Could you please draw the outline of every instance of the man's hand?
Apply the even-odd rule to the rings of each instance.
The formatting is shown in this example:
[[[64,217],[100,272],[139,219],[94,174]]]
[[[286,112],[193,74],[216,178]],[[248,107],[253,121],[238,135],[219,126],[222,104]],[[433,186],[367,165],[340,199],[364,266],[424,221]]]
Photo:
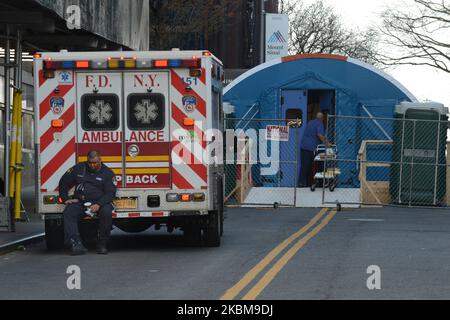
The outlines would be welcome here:
[[[66,201],[65,204],[66,205],[76,203],[80,202],[79,201],[78,199],[70,199]]]
[[[100,207],[101,206],[97,204],[93,204],[90,208],[91,212],[95,212],[94,213],[99,211]]]

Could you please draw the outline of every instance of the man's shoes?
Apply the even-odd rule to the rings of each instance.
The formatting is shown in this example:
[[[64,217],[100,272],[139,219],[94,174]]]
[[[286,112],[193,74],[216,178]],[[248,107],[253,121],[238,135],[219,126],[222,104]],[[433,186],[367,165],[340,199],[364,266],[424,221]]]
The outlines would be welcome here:
[[[100,254],[104,254],[104,255],[108,254],[107,245],[107,240],[103,239],[99,239],[97,243],[97,253]]]
[[[87,251],[87,250],[80,241],[71,239],[70,241],[71,243],[71,255],[75,256],[76,255],[84,255]]]

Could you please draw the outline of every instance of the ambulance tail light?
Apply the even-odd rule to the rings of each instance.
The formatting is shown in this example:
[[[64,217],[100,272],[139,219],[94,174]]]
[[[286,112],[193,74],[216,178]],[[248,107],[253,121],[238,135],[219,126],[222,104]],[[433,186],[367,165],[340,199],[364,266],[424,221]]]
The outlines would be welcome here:
[[[187,202],[191,201],[191,195],[189,194],[181,194],[180,197],[181,202]]]
[[[205,51],[201,54],[203,54],[203,56],[212,56],[211,52],[207,51]]]
[[[152,67],[155,68],[200,68],[201,66],[201,60],[195,57],[191,58],[193,59],[177,59],[165,60],[167,59],[161,60],[162,59],[152,61]]]
[[[48,60],[44,60],[43,66],[45,70],[52,70],[61,69],[62,67],[62,61],[56,61]]]
[[[118,59],[108,58],[107,63],[109,69],[118,69],[119,67],[119,62],[120,60]]]
[[[166,196],[166,201],[169,202],[178,202],[179,200],[179,195],[175,193],[168,193]]]
[[[107,61],[101,60],[95,60],[93,61],[92,62],[92,68],[95,69],[105,69],[109,66],[108,65]]]
[[[34,55],[33,53],[33,58],[36,59],[43,57],[41,56],[43,55],[39,53],[35,53]]]
[[[190,76],[193,77],[200,77],[202,73],[201,69],[190,69]]]
[[[152,61],[150,60],[143,60],[139,59],[135,62],[137,63],[137,68],[151,68],[152,66]]]
[[[54,195],[48,195],[43,197],[43,203],[47,205],[52,204],[60,203],[59,201],[59,197],[58,197]]]
[[[193,126],[195,124],[195,120],[192,118],[184,118],[183,121],[183,125],[188,126]]]
[[[62,61],[61,65],[62,69],[73,69],[75,65],[74,61]]]
[[[79,60],[81,61],[76,61],[75,64],[76,68],[79,69],[86,69],[90,68],[90,61],[84,60]]]
[[[64,121],[61,119],[56,119],[51,121],[51,127],[54,128],[62,128],[64,125]]]
[[[180,67],[182,66],[183,62],[182,60],[169,60],[168,62],[168,66],[171,67],[175,68]]]
[[[189,68],[200,68],[201,66],[201,60],[195,57],[191,58],[193,59],[186,60],[182,60],[182,67]]]
[[[129,69],[137,68],[136,67],[136,57],[132,57],[134,58],[128,58],[122,59],[124,68]]]
[[[166,68],[170,65],[169,64],[168,60],[154,60],[153,63],[153,67],[156,68]]]
[[[201,202],[205,200],[205,194],[203,193],[194,193],[192,196],[194,202]]]
[[[53,70],[44,70],[44,78],[47,79],[55,78],[55,71]]]
[[[44,60],[43,65],[44,70],[49,70],[70,69],[89,69],[91,66],[91,61],[87,60],[82,60],[72,61],[74,60],[57,61],[49,59],[45,59],[47,60]]]

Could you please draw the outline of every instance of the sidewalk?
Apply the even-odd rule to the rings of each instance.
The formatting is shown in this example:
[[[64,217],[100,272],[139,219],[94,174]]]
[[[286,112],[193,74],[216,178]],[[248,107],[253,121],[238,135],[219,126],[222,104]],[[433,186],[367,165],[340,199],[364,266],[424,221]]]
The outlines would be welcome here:
[[[42,220],[40,215],[34,212],[34,187],[27,187],[22,189],[22,196],[23,202],[28,214],[29,222],[16,222],[15,225],[16,232],[0,232],[0,254],[6,251],[10,251],[21,245],[27,244],[31,242],[41,241],[44,236],[44,221]]]

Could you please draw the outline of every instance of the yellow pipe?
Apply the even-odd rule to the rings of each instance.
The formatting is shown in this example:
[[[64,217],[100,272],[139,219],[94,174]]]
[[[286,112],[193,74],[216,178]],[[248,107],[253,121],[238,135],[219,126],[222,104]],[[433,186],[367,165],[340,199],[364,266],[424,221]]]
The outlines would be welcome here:
[[[17,114],[16,124],[17,128],[16,139],[16,158],[15,189],[15,204],[14,209],[15,215],[15,219],[21,219],[21,185],[22,171],[24,167],[22,163],[22,143],[21,145],[22,137],[22,91],[17,90],[14,96],[16,104]]]
[[[12,107],[13,107],[12,117],[11,140],[10,164],[10,184],[9,193],[10,197],[14,197],[15,185],[15,171],[17,147],[17,118],[18,120],[17,95],[15,90],[13,97],[13,103]]]

